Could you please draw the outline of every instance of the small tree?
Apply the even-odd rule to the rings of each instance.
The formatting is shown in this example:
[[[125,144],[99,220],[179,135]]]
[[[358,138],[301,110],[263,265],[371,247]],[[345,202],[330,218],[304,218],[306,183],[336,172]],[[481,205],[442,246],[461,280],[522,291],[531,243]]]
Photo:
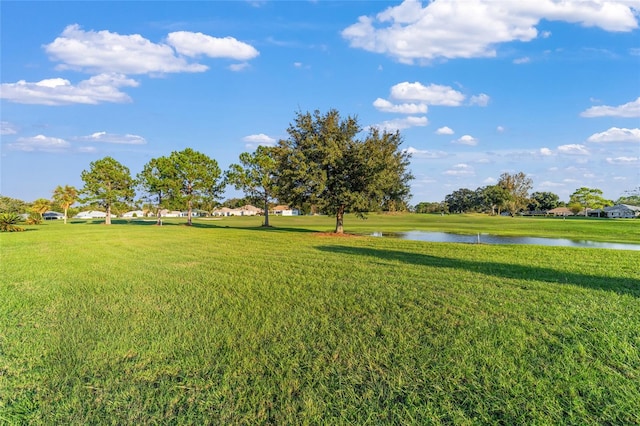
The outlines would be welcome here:
[[[532,187],[532,180],[526,176],[523,172],[520,172],[515,174],[503,173],[500,177],[499,181],[497,185],[503,188],[509,195],[509,197],[505,204],[512,216],[527,206],[529,200],[527,195]]]
[[[166,157],[159,157],[151,160],[146,164],[141,172],[137,175],[136,182],[145,194],[144,199],[149,202],[155,207],[158,225],[162,224],[161,215],[161,209],[168,207],[167,202],[174,196],[178,190],[176,187],[175,172],[172,162]]]
[[[167,177],[169,180],[170,195],[175,201],[180,202],[187,207],[187,225],[192,225],[192,211],[194,203],[212,201],[219,197],[224,188],[224,182],[220,181],[221,171],[216,160],[212,159],[205,155],[190,148],[184,150],[179,152],[172,152],[169,158],[171,166],[170,173]]]
[[[240,154],[240,164],[231,164],[229,169],[225,175],[226,180],[237,189],[242,191],[248,196],[260,199],[263,203],[264,207],[265,220],[263,226],[269,227],[269,203],[273,198],[276,191],[276,179],[277,165],[274,148],[259,146],[253,154],[247,152]]]
[[[51,205],[50,201],[44,198],[39,198],[32,203],[31,210],[34,213],[38,215],[40,220],[43,220],[43,214],[50,209],[50,205]]]
[[[331,110],[323,115],[318,111],[311,113],[299,113],[288,129],[289,139],[280,140],[277,149],[279,198],[298,205],[309,203],[330,214],[336,214],[336,233],[343,233],[344,213],[350,211],[361,217],[367,212],[387,204],[405,202],[409,195],[408,181],[413,177],[407,170],[410,154],[399,149],[402,140],[398,132],[390,133],[372,129],[364,140],[356,139],[361,130],[355,117],[341,118],[337,110]]]
[[[607,206],[613,205],[613,202],[602,197],[603,192],[599,189],[594,189],[585,187],[581,187],[574,192],[570,197],[570,204],[580,204],[584,210],[585,217],[588,214],[587,209],[598,209]]]
[[[105,225],[111,225],[111,209],[116,203],[125,202],[131,202],[135,194],[133,188],[134,182],[131,177],[129,169],[111,157],[106,157],[90,163],[90,170],[82,172],[81,177],[85,185],[81,192],[87,196],[85,201],[90,202],[96,202],[106,209],[106,214]]]
[[[64,224],[68,223],[67,222],[68,214],[68,208],[72,205],[77,201],[78,197],[78,192],[76,188],[72,186],[66,185],[64,187],[58,186],[54,189],[53,194],[53,202],[59,204],[63,208],[64,212]]]

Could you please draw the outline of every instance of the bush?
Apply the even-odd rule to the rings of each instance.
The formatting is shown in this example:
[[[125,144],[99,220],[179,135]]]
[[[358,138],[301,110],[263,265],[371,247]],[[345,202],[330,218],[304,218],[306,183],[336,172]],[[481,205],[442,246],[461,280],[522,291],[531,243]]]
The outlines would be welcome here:
[[[37,225],[41,224],[42,220],[42,219],[34,214],[30,214],[30,216],[25,221],[27,225]]]
[[[2,213],[0,216],[0,231],[5,232],[14,232],[23,231],[25,229],[16,225],[21,221],[21,217],[14,213]]]

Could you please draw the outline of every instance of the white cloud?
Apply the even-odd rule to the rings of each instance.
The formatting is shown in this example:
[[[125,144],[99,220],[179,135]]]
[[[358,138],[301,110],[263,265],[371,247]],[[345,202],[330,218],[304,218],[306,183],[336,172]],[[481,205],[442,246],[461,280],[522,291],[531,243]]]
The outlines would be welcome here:
[[[471,146],[475,146],[478,144],[478,140],[472,136],[470,135],[463,135],[458,139],[453,141],[453,144],[454,143]]]
[[[528,57],[521,57],[523,58],[518,58],[513,60],[513,63],[516,64],[523,64],[528,63],[532,60]]]
[[[563,145],[557,147],[558,153],[568,155],[590,155],[589,151],[588,151],[584,145],[578,144],[569,144]]]
[[[456,58],[495,57],[497,44],[516,41],[527,42],[539,36],[548,37],[548,33],[539,34],[536,27],[541,20],[570,22],[589,27],[598,27],[606,31],[631,31],[639,27],[636,18],[637,2],[621,1],[566,1],[544,0],[499,2],[490,0],[434,0],[424,4],[418,0],[406,0],[399,5],[390,7],[374,16],[360,16],[358,21],[342,31],[342,36],[349,41],[351,47],[388,55],[403,63],[428,62],[438,58]]]
[[[239,41],[232,37],[217,38],[199,32],[197,33],[182,31],[168,33],[167,42],[180,54],[191,57],[195,57],[203,55],[213,58],[228,58],[238,60],[248,60],[256,57],[260,54],[254,47],[246,43]]]
[[[490,100],[489,96],[483,93],[482,94],[471,96],[470,101],[470,105],[474,105],[483,106],[481,107],[487,106]]]
[[[98,73],[112,72],[124,74],[158,74],[184,72],[202,72],[208,69],[207,65],[191,62],[187,58],[206,56],[213,58],[226,58],[244,61],[258,56],[259,52],[253,47],[232,37],[217,38],[205,34],[182,31],[168,33],[166,43],[155,43],[137,34],[123,35],[105,30],[101,31],[85,31],[78,24],[67,26],[59,37],[44,47],[51,60],[59,62],[58,69],[71,69],[85,72]]]
[[[539,150],[539,154],[543,156],[549,156],[553,155],[553,151],[548,148],[544,147]]]
[[[448,86],[433,84],[425,86],[419,82],[410,83],[408,82],[402,82],[391,87],[391,98],[404,101],[415,101],[422,102],[428,105],[455,106],[460,106],[466,97],[461,93]]]
[[[96,132],[90,135],[76,138],[75,139],[82,142],[93,142],[106,143],[119,144],[140,145],[145,144],[148,142],[141,136],[130,134],[126,134],[124,135],[108,133],[103,131],[104,132]]]
[[[17,133],[17,129],[14,125],[9,122],[5,121],[0,121],[0,135],[10,135],[15,134]]]
[[[242,140],[247,143],[245,146],[250,149],[254,149],[261,145],[264,146],[274,146],[277,140],[265,134],[261,133],[259,134],[249,135],[242,138]]]
[[[629,142],[640,143],[640,128],[636,128],[632,129],[613,127],[603,132],[594,134],[590,136],[587,140],[589,142],[601,143],[612,142]]]
[[[496,127],[496,131],[500,133],[503,133],[506,129],[502,126],[500,125]]]
[[[428,120],[426,116],[419,117],[413,116],[409,116],[405,118],[384,121],[371,127],[376,127],[382,130],[393,131],[405,129],[413,127],[422,127],[428,125]]]
[[[601,117],[608,116],[623,117],[627,118],[640,117],[640,96],[635,100],[622,105],[613,107],[614,106],[595,106],[589,108],[580,114],[583,117]]]
[[[472,166],[462,163],[455,165],[450,169],[443,172],[444,175],[455,176],[466,176],[475,175],[475,172]]]
[[[2,83],[0,93],[0,97],[16,103],[50,105],[87,104],[97,104],[105,102],[120,103],[131,102],[130,98],[126,93],[119,91],[120,87],[137,87],[139,83],[120,74],[100,74],[80,82],[75,86],[68,80],[59,78],[42,80],[38,82],[32,83],[21,80],[16,83]]]
[[[394,104],[387,100],[380,98],[378,98],[373,102],[373,106],[380,111],[386,112],[406,114],[414,114],[427,113],[428,108],[426,104],[422,103],[412,103]]]
[[[614,165],[640,165],[640,157],[617,157],[615,158],[608,158],[606,159],[607,163]]]
[[[450,128],[446,126],[445,126],[438,129],[437,129],[435,133],[441,135],[450,135],[454,134],[454,131]]]
[[[242,71],[246,69],[250,66],[247,62],[243,62],[243,63],[230,64],[228,68],[232,71],[237,72]]]
[[[497,179],[496,179],[492,177],[488,177],[482,181],[485,185],[492,185],[497,183]]]
[[[438,151],[420,150],[413,147],[410,147],[405,150],[415,158],[430,159],[435,159],[447,157],[448,155],[445,151]]]
[[[37,151],[52,152],[59,152],[64,151],[70,148],[71,144],[63,139],[41,135],[19,138],[15,143],[7,144],[7,147],[12,150],[31,152]]]

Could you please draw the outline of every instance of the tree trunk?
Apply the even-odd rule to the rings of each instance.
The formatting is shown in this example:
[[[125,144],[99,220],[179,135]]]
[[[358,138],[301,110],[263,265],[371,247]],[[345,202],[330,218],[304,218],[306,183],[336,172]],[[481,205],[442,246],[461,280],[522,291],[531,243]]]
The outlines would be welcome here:
[[[68,208],[65,208],[64,211],[64,224],[67,224],[67,218]]]
[[[190,199],[188,202],[187,225],[190,226],[192,225],[192,203]]]
[[[105,225],[110,225],[111,223],[111,205],[109,204],[106,209]]]
[[[264,226],[266,227],[270,227],[269,220],[269,214],[268,199],[269,198],[265,197],[264,202],[264,207],[265,219]]]
[[[343,234],[344,232],[343,226],[344,214],[345,207],[344,205],[340,205],[336,214],[336,224],[335,233],[338,234]]]

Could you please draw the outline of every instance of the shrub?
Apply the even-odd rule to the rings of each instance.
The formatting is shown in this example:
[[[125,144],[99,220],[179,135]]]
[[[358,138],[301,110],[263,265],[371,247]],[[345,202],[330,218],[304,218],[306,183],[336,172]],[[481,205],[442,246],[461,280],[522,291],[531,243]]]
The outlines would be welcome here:
[[[30,216],[25,220],[26,224],[31,225],[37,225],[41,224],[42,220],[42,219],[34,214],[30,214]]]
[[[21,219],[21,217],[14,213],[2,213],[0,216],[0,231],[5,232],[11,232],[24,231],[24,228],[17,226]]]

